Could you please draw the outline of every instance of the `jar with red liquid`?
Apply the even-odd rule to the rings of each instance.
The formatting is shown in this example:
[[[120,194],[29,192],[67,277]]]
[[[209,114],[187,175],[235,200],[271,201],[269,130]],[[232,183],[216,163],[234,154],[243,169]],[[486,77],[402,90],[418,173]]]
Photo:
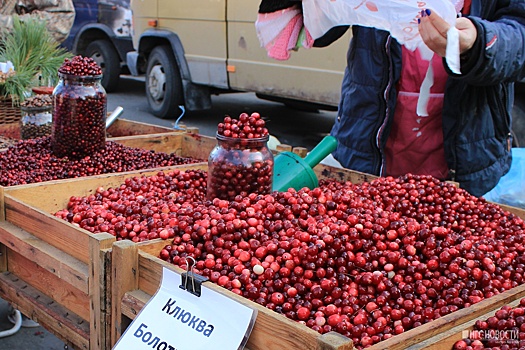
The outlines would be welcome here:
[[[269,135],[263,123],[259,123],[265,132],[256,132],[257,126],[244,127],[249,123],[240,123],[246,119],[247,113],[242,113],[239,120],[233,119],[233,123],[220,123],[216,137],[217,145],[209,155],[208,164],[207,198],[211,200],[215,198],[233,201],[237,195],[244,197],[251,193],[266,194],[272,192],[273,168],[274,162],[273,155],[268,146]],[[230,130],[228,124],[233,124],[232,130],[244,129],[248,131],[252,128],[253,132],[225,132],[223,124],[226,124],[226,130]],[[263,120],[255,113],[251,114],[257,116],[255,120]],[[228,121],[232,118],[226,117],[224,121]]]
[[[52,150],[55,155],[59,157],[82,158],[90,155],[104,148],[106,143],[106,129],[105,125],[107,110],[107,96],[106,92],[101,84],[102,74],[101,68],[91,58],[76,56],[71,59],[66,59],[58,71],[59,81],[53,92],[53,103]]]

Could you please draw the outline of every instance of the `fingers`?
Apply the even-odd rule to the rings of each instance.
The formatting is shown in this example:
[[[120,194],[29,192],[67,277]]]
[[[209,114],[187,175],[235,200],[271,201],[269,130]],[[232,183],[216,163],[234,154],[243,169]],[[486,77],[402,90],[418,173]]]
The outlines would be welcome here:
[[[462,17],[457,19],[456,27],[459,31],[460,39],[460,52],[462,53],[468,51],[474,44],[477,38],[477,29],[470,19]]]
[[[419,23],[419,33],[425,44],[432,50],[441,56],[445,56],[447,40],[447,32],[451,26],[438,15],[427,9],[422,11]]]

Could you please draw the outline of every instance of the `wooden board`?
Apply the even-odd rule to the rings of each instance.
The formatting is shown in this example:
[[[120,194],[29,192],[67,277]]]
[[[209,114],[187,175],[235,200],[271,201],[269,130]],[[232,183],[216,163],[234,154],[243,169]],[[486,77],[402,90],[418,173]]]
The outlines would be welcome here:
[[[500,308],[496,308],[488,312],[467,322],[461,324],[457,326],[453,327],[446,331],[438,334],[435,336],[418,343],[407,348],[407,350],[452,350],[455,343],[460,340],[465,338],[474,328],[476,321],[481,320],[485,321],[490,317],[495,315],[495,312]],[[506,305],[513,307],[519,306],[520,299],[516,299],[504,305]]]
[[[47,296],[41,293],[19,277],[9,272],[0,273],[0,296],[11,303],[25,315],[33,319],[64,342],[65,344],[74,349],[90,349],[89,342],[90,326],[86,321],[73,314],[63,307]]]
[[[108,138],[138,135],[170,133],[182,133],[187,132],[186,128],[176,129],[140,122],[119,118],[107,129],[107,136]],[[21,139],[20,123],[9,123],[5,124],[0,124],[0,136],[16,141]],[[194,128],[190,128],[192,133],[198,133],[198,129]]]

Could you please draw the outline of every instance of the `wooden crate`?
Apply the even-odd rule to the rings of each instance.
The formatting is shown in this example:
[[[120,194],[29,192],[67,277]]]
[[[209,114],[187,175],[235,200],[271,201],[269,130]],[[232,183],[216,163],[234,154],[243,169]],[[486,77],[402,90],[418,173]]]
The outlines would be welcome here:
[[[113,236],[105,234],[91,234],[49,214],[65,207],[70,196],[86,196],[100,186],[106,187],[120,185],[126,177],[153,174],[161,169],[120,174],[108,174],[86,178],[4,188],[5,221],[0,223],[0,249],[1,255],[0,296],[16,305],[25,314],[32,317],[72,347],[82,349],[109,349],[122,332],[159,286],[162,267],[166,266],[180,273],[180,269],[155,257],[166,242],[158,240],[137,244],[128,241],[116,242]],[[330,349],[345,350],[353,348],[351,340],[336,333],[322,335],[285,317],[223,289],[216,290],[259,310],[258,319],[248,345],[251,350],[275,349]],[[476,308],[464,309],[375,345],[372,349],[403,349],[472,319],[493,309],[498,302],[492,298],[478,304]],[[215,139],[198,135],[159,135],[154,137],[136,136],[123,139],[122,142],[132,146],[140,143],[159,150],[174,149],[181,155],[207,154],[215,144]],[[358,183],[375,179],[372,175],[320,165],[314,171],[321,177]],[[499,301],[501,305],[522,296],[522,290],[512,289]],[[203,162],[186,168],[207,169]]]
[[[198,129],[182,126],[181,129],[177,129],[156,125],[135,121],[128,120],[124,119],[118,119],[108,128],[107,133],[109,138],[138,135],[154,134],[167,133],[177,133],[188,132],[198,134]]]
[[[165,246],[167,242],[146,242],[137,244],[127,241],[113,243],[112,251],[111,278],[112,282],[111,323],[111,344],[114,345],[128,326],[160,286],[163,266],[181,274],[183,270],[158,258],[159,251]],[[252,350],[293,350],[297,349],[308,350],[342,350],[353,349],[352,340],[334,332],[322,335],[304,326],[262,306],[237,295],[210,282],[205,282],[206,286],[243,304],[258,310],[258,316],[246,348]],[[477,318],[525,296],[525,284],[480,302],[468,308],[462,309],[369,347],[373,350],[403,350],[415,345],[414,349],[425,349],[416,344],[425,344],[426,340],[441,334],[446,334],[459,325],[464,325],[469,322],[474,322]],[[331,179],[356,183],[374,180],[377,176],[318,164],[314,171],[320,179]],[[525,211],[517,208],[503,207],[521,217],[525,219]],[[438,342],[435,349],[441,349]]]
[[[109,349],[109,339],[106,335],[110,322],[109,306],[111,285],[109,268],[111,247],[116,238],[106,233],[92,234],[52,215],[56,211],[65,207],[71,196],[86,196],[102,185],[109,187],[119,185],[128,177],[154,174],[161,170],[180,169],[202,169],[207,167],[207,162],[196,164],[96,176],[9,187],[0,187],[2,218],[0,222],[0,296],[18,307],[22,313],[31,317],[74,349]],[[173,152],[181,156],[205,159],[216,143],[215,139],[195,134],[169,134],[141,135],[119,138],[116,142],[157,151]]]
[[[145,304],[157,290],[160,285],[163,266],[181,274],[183,270],[156,257],[158,253],[165,246],[166,242],[152,242],[135,244],[129,241],[119,241],[114,244],[112,250],[112,307],[111,344],[114,345],[123,332]],[[295,350],[299,349],[304,350],[350,350],[354,348],[351,340],[337,333],[333,332],[321,335],[313,330],[247,299],[237,295],[211,282],[204,282],[207,287],[253,309],[258,311],[257,318],[246,347],[251,350]]]
[[[486,313],[467,322],[454,326],[448,330],[407,348],[407,350],[452,350],[455,343],[460,340],[465,338],[468,333],[474,329],[475,322],[479,320],[485,321],[490,317],[495,315],[495,312],[501,307],[498,307]],[[507,305],[513,307],[518,306],[521,297],[510,302],[505,303],[500,306]]]
[[[126,146],[139,148],[159,152],[172,153],[184,157],[188,157],[201,160],[207,162],[209,154],[216,144],[216,139],[211,137],[192,133],[161,133],[157,134],[149,134],[118,137],[113,138],[112,140]],[[29,185],[20,185],[18,186],[12,186],[8,187],[0,186],[0,220],[3,220],[5,212],[4,206],[3,193],[6,188],[18,188],[27,186]]]
[[[108,136],[108,140],[112,140],[114,138],[139,135],[161,134],[170,133],[186,133],[184,132],[198,134],[198,129],[196,128],[182,126],[181,129],[175,129],[151,124],[134,121],[123,119],[118,119],[107,129]],[[21,139],[20,123],[7,123],[5,124],[0,124],[0,136],[4,141],[8,140],[15,142]],[[3,141],[0,145],[0,151],[6,148],[5,144]]]
[[[156,174],[159,169],[145,171],[103,175],[79,179],[72,179],[53,182],[12,187],[4,190],[5,221],[0,221],[0,240],[3,258],[0,279],[0,296],[18,307],[22,313],[34,319],[74,349],[109,349],[107,333],[110,322],[110,312],[108,308],[111,288],[110,275],[110,251],[116,237],[106,233],[93,234],[52,215],[56,211],[66,206],[70,196],[87,196],[100,185],[111,186],[121,185],[127,177]],[[203,163],[161,169],[203,169]]]
[[[181,274],[183,270],[158,258],[158,253],[167,243],[158,241],[135,244],[129,241],[114,242],[112,249],[112,312],[111,340],[113,345],[160,286],[163,266]],[[353,349],[352,340],[334,332],[322,335],[302,325],[264,307],[248,300],[210,282],[205,282],[206,286],[243,304],[258,310],[258,316],[247,346],[251,350],[269,350],[273,349],[290,350],[300,349],[305,350],[342,350]],[[449,344],[461,339],[461,331],[474,324],[477,319],[484,317],[504,305],[509,304],[525,296],[525,284],[515,288],[480,302],[468,308],[462,309],[433,321],[376,344],[368,348],[374,350],[430,349],[434,350],[451,348],[442,347],[442,338],[447,336]]]

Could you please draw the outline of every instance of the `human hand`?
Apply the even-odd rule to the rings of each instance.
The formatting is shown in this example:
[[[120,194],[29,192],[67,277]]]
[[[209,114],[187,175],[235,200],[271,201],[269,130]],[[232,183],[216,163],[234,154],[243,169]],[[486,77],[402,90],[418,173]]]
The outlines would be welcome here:
[[[447,33],[451,26],[437,14],[432,12],[429,10],[423,10],[421,13],[421,17],[419,20],[419,33],[425,44],[433,51],[442,57],[446,55]],[[467,18],[461,17],[456,20],[455,26],[459,33],[460,55],[471,49],[477,38],[477,30],[473,23]]]

